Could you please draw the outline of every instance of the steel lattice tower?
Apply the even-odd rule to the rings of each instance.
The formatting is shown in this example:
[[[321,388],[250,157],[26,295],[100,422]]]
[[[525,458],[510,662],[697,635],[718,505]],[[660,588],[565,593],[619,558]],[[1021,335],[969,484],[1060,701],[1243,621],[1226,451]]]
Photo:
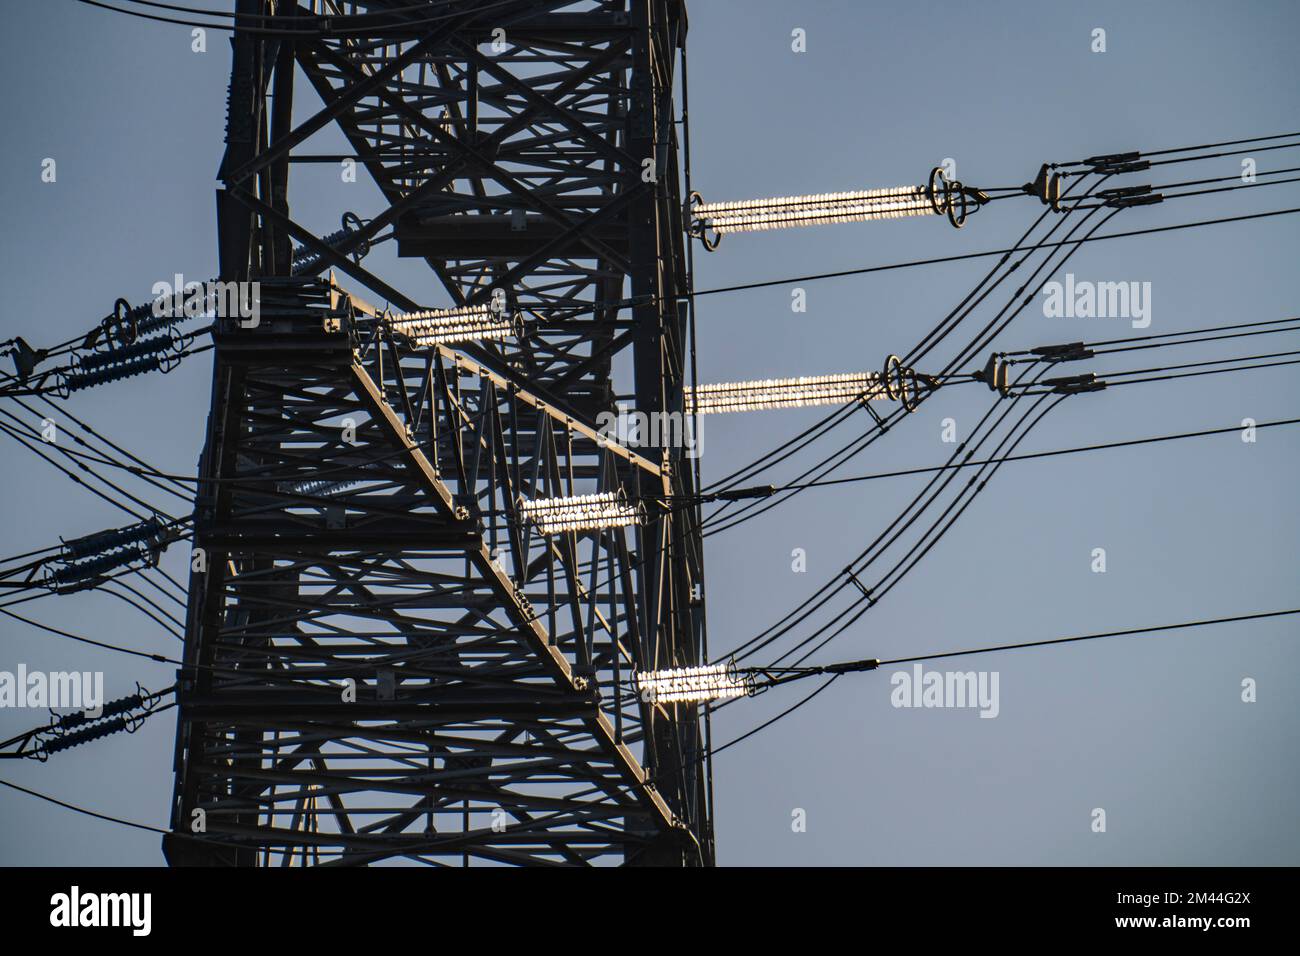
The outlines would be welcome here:
[[[682,411],[687,278],[672,93],[687,20],[677,0],[434,2],[418,11],[407,1],[287,5],[275,0],[238,0],[218,215],[221,280],[261,283],[261,322],[254,328],[219,319],[212,400],[195,514],[195,542],[207,565],[192,574],[178,712],[177,781],[166,851],[171,864],[369,863],[404,858],[426,862],[712,864],[709,780],[696,708],[644,704],[627,685],[632,670],[698,664],[704,640],[701,544],[688,510],[653,507],[644,526],[545,538],[518,517],[516,500],[624,489],[635,497],[692,496],[696,487],[681,448],[610,443],[596,432],[597,415],[615,408],[612,366],[631,368],[638,411]],[[388,204],[360,229],[328,244],[294,218],[294,148],[335,123]],[[488,302],[499,288],[528,321],[526,334],[501,342],[411,349],[386,331],[370,301],[401,309]],[[446,302],[417,301],[372,274],[354,254],[391,230],[400,255],[425,259]],[[338,18],[314,30],[293,19],[314,13]],[[305,76],[324,108],[294,88]],[[293,246],[321,258],[305,270]]]

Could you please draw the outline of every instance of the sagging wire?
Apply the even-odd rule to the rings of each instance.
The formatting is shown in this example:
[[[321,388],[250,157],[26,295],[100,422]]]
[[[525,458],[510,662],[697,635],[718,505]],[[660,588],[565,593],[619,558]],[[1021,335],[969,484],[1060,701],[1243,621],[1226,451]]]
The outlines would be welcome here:
[[[1060,395],[1053,401],[1046,404],[1012,441],[1013,435],[1007,435],[995,450],[990,463],[979,468],[959,494],[903,556],[870,588],[857,583],[862,595],[854,600],[858,610],[796,659],[795,666],[800,664],[844,632],[900,582],[929,552],[953,526],[1005,462],[1001,449],[1008,441],[1012,442],[1004,454],[1009,456],[1042,420],[1068,396]],[[816,640],[819,635],[813,633],[780,656],[778,663]],[[1043,395],[1030,408],[1015,427],[1022,426],[1048,397]],[[883,553],[879,551],[868,563]]]
[[[947,475],[936,472],[911,500],[870,543],[839,572],[783,617],[755,636],[732,649],[727,655],[741,659],[770,645],[784,636],[805,620],[803,615],[813,607],[825,608],[829,600],[850,587],[855,587],[874,605],[873,591],[857,578],[882,554],[903,536],[944,493],[956,474],[956,470],[948,470]],[[995,401],[971,430],[969,438],[957,446],[949,457],[947,464],[951,466],[961,459],[971,460],[1014,411],[1018,398],[1007,404]],[[1040,377],[1048,370],[1030,367],[1021,371],[1021,379],[1034,373],[1034,378]]]
[[[112,451],[96,450],[90,442],[73,430],[64,426],[63,432],[69,436],[74,444],[91,453],[92,459],[109,466],[129,471],[148,484],[189,504],[192,500],[192,494],[181,482],[155,470],[146,461],[105,436],[89,424],[77,416],[65,405],[45,396],[40,396],[40,400],[61,418],[72,422],[77,428]],[[19,399],[14,398],[15,404],[37,417],[41,414]],[[110,453],[115,452],[139,466],[134,470]],[[103,457],[92,458],[96,454]]]
[[[76,483],[111,505],[128,514],[137,520],[146,520],[152,514],[165,513],[103,477],[82,462],[75,460],[76,456],[55,444],[34,440],[14,426],[0,422],[0,432],[7,434]],[[79,470],[113,489],[119,497],[114,497],[91,485],[77,473],[61,464],[44,449],[50,447],[66,457],[71,457]],[[121,498],[128,499],[144,510],[138,511],[123,503]],[[11,417],[1,408],[0,415]],[[14,419],[22,426],[21,420]]]
[[[1015,450],[1038,422],[1058,403],[1069,395],[1131,383],[1111,381],[1118,375],[1147,374],[1173,368],[1196,368],[1228,362],[1247,362],[1267,358],[1297,355],[1299,351],[1237,358],[1120,373],[1107,372],[1105,380],[1099,380],[1092,374],[1063,377],[1059,379],[1041,379],[1044,369],[1029,384],[1007,384],[1004,377],[996,388],[1006,396],[1037,396],[1039,403],[1051,394],[1059,397],[1022,431],[1004,455],[1000,450],[1015,433],[1014,428],[980,469],[991,467],[987,477],[981,480],[979,472],[967,484],[968,490],[979,480],[979,484],[942,529],[936,530],[947,515],[961,500],[961,496],[954,500],[916,544],[878,581],[869,588],[857,580],[857,576],[899,538],[900,534],[936,499],[942,487],[932,495],[930,501],[919,511],[861,567],[856,567],[881,541],[884,535],[878,536],[867,549],[848,565],[842,575],[832,579],[810,598],[771,627],[733,651],[732,655],[741,658],[770,644],[790,631],[801,620],[793,620],[815,601],[824,606],[826,600],[853,584],[862,592],[862,598],[854,600],[855,605],[866,601],[865,607],[852,617],[845,620],[822,641],[801,657],[801,661],[844,631],[899,582],[906,573],[912,569],[947,531],[1002,464],[1013,459]],[[1021,377],[1039,362],[1050,362],[1047,368],[1059,361],[1075,360],[1082,357],[1074,347],[1049,347],[1030,351],[1038,354],[1024,360],[1030,364]],[[1217,372],[1245,371],[1281,365],[1300,364],[1300,359],[1278,362],[1187,374],[1213,374]],[[812,641],[815,634],[785,653],[782,659]],[[917,504],[919,496],[891,524],[891,528]],[[1170,375],[1157,378],[1138,379],[1134,381],[1152,381],[1185,376]],[[922,493],[934,484],[942,472],[938,470]],[[951,470],[955,464],[955,454],[942,469]],[[984,423],[982,419],[972,434],[977,434]],[[1187,344],[1182,342],[1167,342],[1168,345]],[[1025,421],[1032,412],[1032,408],[1021,421]],[[1186,335],[1191,333],[1174,333],[1171,335]],[[1295,331],[1290,328],[1276,331]],[[973,453],[967,455],[968,464]],[[932,533],[934,538],[925,543]],[[1035,386],[1040,381],[1043,388]],[[996,387],[991,380],[990,387]]]

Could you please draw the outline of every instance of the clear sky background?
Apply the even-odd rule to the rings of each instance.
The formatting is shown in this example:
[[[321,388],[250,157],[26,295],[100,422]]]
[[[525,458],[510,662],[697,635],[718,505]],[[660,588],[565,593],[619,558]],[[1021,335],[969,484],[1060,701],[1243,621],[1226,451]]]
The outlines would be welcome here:
[[[1001,714],[892,708],[888,671],[845,677],[806,707],[716,759],[717,847],[721,864],[1300,864],[1300,832],[1294,824],[1300,709],[1291,678],[1300,659],[1295,617],[967,659],[960,668],[999,671]],[[1291,131],[1300,112],[1294,53],[1300,10],[1293,2],[887,3],[695,0],[689,38],[694,184],[710,201],[918,183],[948,156],[966,184],[1009,187],[1031,179],[1040,163]],[[1246,445],[1235,435],[1008,464],[921,565],[817,659],[883,658],[1295,607],[1300,438],[1281,427]],[[230,52],[222,35],[209,31],[206,54],[192,52],[189,31],[52,0],[8,4],[0,58],[6,89],[0,162],[6,304],[0,336],[52,344],[89,329],[121,295],[136,303],[175,272],[200,281],[215,272],[214,176],[221,153]],[[807,312],[790,311],[792,284],[699,300],[700,379],[716,381],[876,369],[890,352],[904,353],[966,294],[991,263],[976,261],[804,284]],[[707,543],[710,644],[719,653],[747,640],[816,589],[883,528],[925,480],[911,476],[815,490]],[[1151,282],[1153,334],[1295,315],[1300,223],[1282,217],[1089,245],[1067,267],[1081,280]],[[696,255],[698,289],[1007,246],[1041,209],[1028,199],[993,204],[959,232],[932,218],[727,237],[718,253]],[[1068,399],[1022,445],[1023,452],[1296,417],[1300,392],[1294,367],[1117,389]],[[173,715],[42,763],[0,762],[1,777],[104,812],[165,827],[172,784]],[[210,364],[205,355],[167,376],[141,377],[81,394],[69,408],[164,471],[194,472],[207,410]],[[0,791],[0,864],[161,864],[159,837],[86,818],[11,791]],[[128,520],[1,435],[5,495],[0,498],[0,553],[14,555]],[[0,669],[104,670],[109,698],[172,683],[171,668],[88,648],[0,620]],[[937,464],[949,454],[940,423],[951,416],[963,438],[992,397],[969,385],[941,393],[841,472],[855,474]],[[175,655],[180,644],[119,601],[89,594],[38,600],[15,610],[104,641]],[[704,480],[716,480],[814,422],[816,410],[709,418],[704,431]],[[1299,206],[1300,187],[1284,185],[1124,211],[1105,232]],[[335,170],[308,170],[290,185],[294,216],[324,234],[347,208],[368,217],[380,204],[369,183],[340,187]],[[1120,319],[1049,319],[1032,306],[997,343],[1003,349],[1139,334]],[[1295,335],[1249,339],[1110,363],[1119,369],[1294,348]],[[739,703],[715,717],[716,740],[726,741],[798,700],[802,685]],[[423,265],[394,259],[390,243],[367,263],[420,301],[443,302]],[[1234,156],[1126,178],[1132,184],[1236,175],[1241,162]],[[42,722],[40,712],[2,710],[0,739]],[[867,429],[861,412],[814,450],[830,451]],[[1259,171],[1296,165],[1296,150],[1257,154]],[[1258,680],[1258,702],[1241,702],[1242,678]],[[39,181],[43,158],[57,159],[57,183]],[[1091,53],[1091,30],[1106,29],[1107,52]],[[968,339],[984,309],[934,359]],[[1089,570],[1096,547],[1107,549],[1106,574]],[[1095,807],[1107,810],[1106,834],[1089,829]],[[164,566],[181,575],[185,555],[173,547]],[[806,31],[807,52],[791,51],[793,29]],[[792,571],[793,549],[807,552],[807,572]],[[339,146],[333,133],[312,143],[321,153]],[[762,478],[776,483],[801,470],[792,466]],[[795,810],[806,813],[806,832],[791,829]]]

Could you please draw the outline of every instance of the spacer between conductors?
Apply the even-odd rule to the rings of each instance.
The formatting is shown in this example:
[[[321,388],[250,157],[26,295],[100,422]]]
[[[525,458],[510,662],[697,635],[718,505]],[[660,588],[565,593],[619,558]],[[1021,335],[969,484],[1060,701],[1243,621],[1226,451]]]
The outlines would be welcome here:
[[[1055,212],[1061,212],[1060,201],[1062,190],[1062,176],[1058,173],[1052,172],[1047,164],[1042,164],[1036,178],[1022,187],[1023,191],[1037,198]]]
[[[995,352],[990,354],[987,362],[983,369],[973,374],[974,379],[985,383],[990,390],[998,392],[1004,397],[1010,394],[1009,378],[1010,362],[1004,358],[1000,363],[998,354]]]
[[[995,384],[996,389],[1004,397],[1010,396],[1010,362],[1004,359],[999,366],[996,373]]]

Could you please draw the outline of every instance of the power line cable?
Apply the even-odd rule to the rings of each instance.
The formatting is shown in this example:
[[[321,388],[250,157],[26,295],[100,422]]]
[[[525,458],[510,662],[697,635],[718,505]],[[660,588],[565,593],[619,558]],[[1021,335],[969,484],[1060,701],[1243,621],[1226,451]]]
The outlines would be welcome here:
[[[1052,457],[1107,449],[1134,446],[1222,434],[1242,432],[1243,426],[1236,425],[1219,428],[1149,437],[1007,456],[998,460],[1005,461],[1018,461]],[[805,487],[824,487],[892,477],[908,476],[946,470],[952,468],[966,468],[988,463],[995,459],[985,459],[961,463],[922,467],[839,478],[809,484]],[[1300,418],[1256,423],[1253,427],[1259,429],[1300,424]]]
[[[1026,250],[1024,246],[1010,248],[924,259],[778,279],[758,281],[695,291],[691,295],[702,296],[845,277],[919,266],[997,256]],[[1045,244],[1043,248],[1161,233],[1221,224],[1255,220],[1300,213],[1300,206],[1257,213],[1210,219],[1092,236],[1086,239],[1068,240]]]
[[[728,653],[728,658],[747,655],[768,645],[786,634],[802,620],[798,615],[819,602],[823,604],[845,588],[851,586],[852,579],[849,573],[865,557],[881,547],[886,547],[910,526],[916,519],[946,488],[951,478],[944,481],[937,473],[862,551],[848,563],[845,570],[834,576],[800,604],[775,623]],[[994,402],[972,429],[970,438],[959,444],[949,457],[948,464],[953,464],[964,452],[969,460],[988,437],[980,435],[986,424],[1000,408],[1005,409],[991,427],[990,432],[997,429],[1010,413],[1015,404],[1014,400],[1009,404]],[[1019,374],[1021,378],[1033,373],[1033,367],[1028,367]],[[973,440],[977,443],[973,448],[967,449]],[[1039,377],[1046,372],[1044,368],[1037,373]],[[895,536],[882,545],[891,533]],[[910,519],[913,509],[918,509]]]
[[[74,812],[101,820],[132,828],[165,835],[170,831],[150,825],[136,822],[91,810],[5,780],[0,779],[0,785]]]
[[[847,663],[858,665],[854,670],[873,670],[880,667],[934,660],[1097,640],[1113,637],[1123,637],[1222,624],[1265,619],[1300,614],[1299,608],[1140,628],[1136,628],[1050,639],[989,646],[883,660],[871,659]],[[845,672],[835,673],[821,686],[790,707],[751,730],[713,750],[713,755],[757,734],[795,711],[813,699]],[[819,672],[811,667],[809,676],[816,676]],[[825,673],[828,668],[824,666],[820,673]]]
[[[973,304],[971,300],[1012,258],[1009,252],[983,276],[976,286],[902,358],[904,364],[914,364],[921,349],[930,347],[955,329],[958,324],[1049,238],[1078,204],[1078,201],[1037,243],[1030,247],[1021,261],[1011,266]],[[848,418],[861,402],[850,402],[766,455],[708,486],[712,489],[725,489],[736,485],[787,459],[790,455],[811,443]],[[1051,210],[1046,208],[1016,241],[1013,247],[1018,247],[1038,228]],[[885,431],[901,416],[896,409],[885,421],[877,421],[877,427]],[[1106,179],[1102,176],[1079,201],[1091,194]],[[725,506],[705,521],[715,521],[728,510]],[[826,459],[797,478],[802,478],[831,459]],[[1067,188],[1066,194],[1084,181],[1079,179]]]

